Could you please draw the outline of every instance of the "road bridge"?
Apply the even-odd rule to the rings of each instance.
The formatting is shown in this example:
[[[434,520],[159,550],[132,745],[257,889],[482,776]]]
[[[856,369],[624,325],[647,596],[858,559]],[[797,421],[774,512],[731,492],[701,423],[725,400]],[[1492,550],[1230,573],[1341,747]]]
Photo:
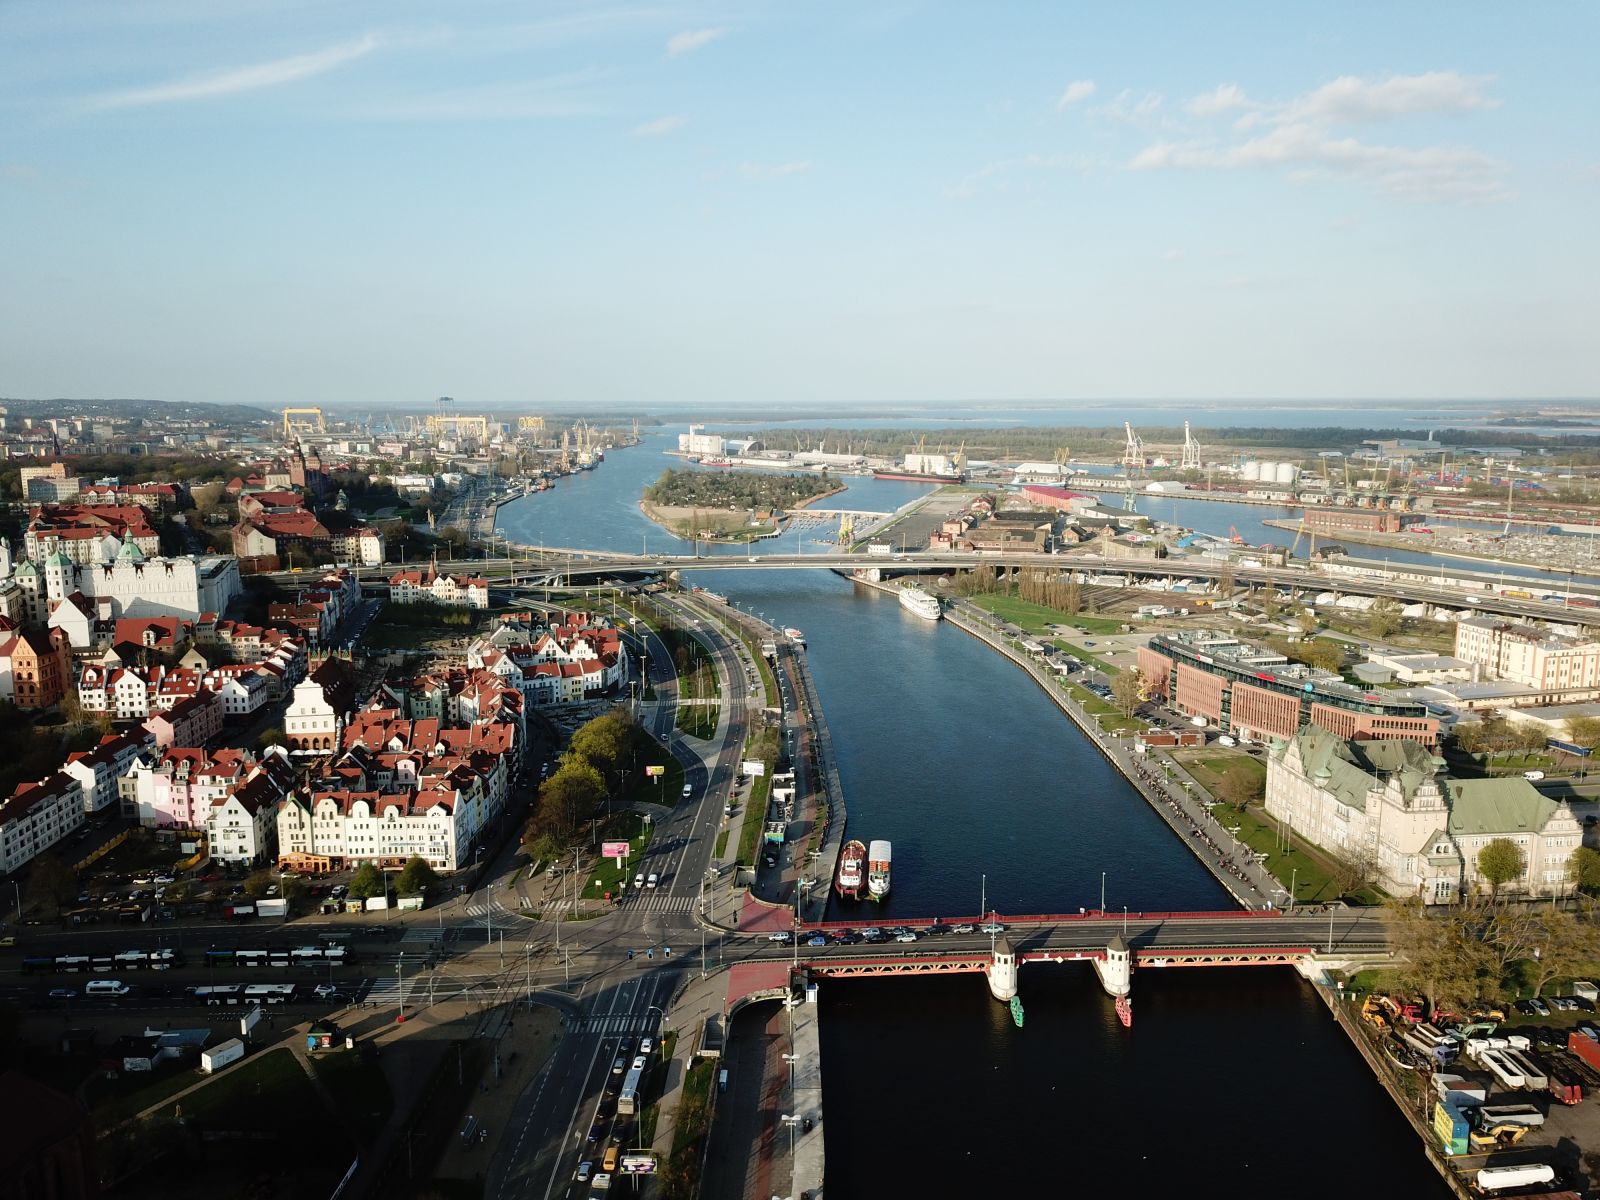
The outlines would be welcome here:
[[[1329,592],[1434,604],[1507,616],[1593,625],[1600,624],[1600,587],[1551,578],[1537,586],[1560,587],[1568,599],[1553,601],[1512,597],[1492,590],[1510,583],[1525,584],[1532,577],[1505,572],[1488,574],[1441,567],[1438,573],[1398,564],[1365,575],[1231,562],[1162,559],[1129,561],[1099,555],[1001,551],[979,553],[920,551],[870,556],[840,551],[712,555],[639,555],[568,548],[540,547],[537,558],[466,559],[437,564],[442,572],[472,572],[499,586],[582,586],[610,579],[696,570],[790,570],[871,571],[884,574],[973,570],[984,565],[1007,570],[1081,571],[1157,580],[1232,578],[1238,584],[1268,584],[1295,592]],[[360,568],[363,582],[385,583],[394,567]],[[265,573],[266,577],[285,584],[306,580],[305,571]]]

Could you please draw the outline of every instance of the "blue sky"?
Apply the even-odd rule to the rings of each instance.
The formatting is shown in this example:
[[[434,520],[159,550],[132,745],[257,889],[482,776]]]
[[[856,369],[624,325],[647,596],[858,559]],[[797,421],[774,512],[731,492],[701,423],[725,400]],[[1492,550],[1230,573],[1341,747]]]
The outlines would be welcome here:
[[[920,3],[659,4],[239,0],[5,0],[0,13],[0,394],[249,402],[416,403],[445,392],[469,403],[785,405],[1141,397],[1594,397],[1600,389],[1598,9],[1588,4],[952,4]]]

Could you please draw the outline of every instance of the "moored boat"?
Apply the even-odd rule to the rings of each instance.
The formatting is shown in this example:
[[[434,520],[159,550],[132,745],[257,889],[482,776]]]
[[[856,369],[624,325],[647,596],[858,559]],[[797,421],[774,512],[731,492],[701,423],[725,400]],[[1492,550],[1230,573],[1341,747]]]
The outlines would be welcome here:
[[[914,614],[926,620],[936,621],[942,618],[942,607],[938,597],[922,589],[915,587],[904,587],[899,594],[899,599],[902,606]]]
[[[886,840],[873,840],[868,851],[867,881],[869,898],[880,900],[889,893],[891,880],[891,843]]]
[[[805,638],[801,630],[793,627],[786,627],[784,630],[785,635],[793,642],[800,645],[805,645]]]
[[[865,845],[860,840],[852,840],[845,843],[841,850],[834,886],[837,894],[842,898],[859,899],[860,891],[864,877],[864,867],[867,851]]]

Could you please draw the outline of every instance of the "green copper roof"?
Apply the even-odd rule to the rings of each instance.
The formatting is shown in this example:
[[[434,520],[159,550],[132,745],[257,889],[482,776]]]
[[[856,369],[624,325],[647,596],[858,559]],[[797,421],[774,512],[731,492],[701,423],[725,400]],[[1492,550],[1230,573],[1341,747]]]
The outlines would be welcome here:
[[[1557,803],[1537,791],[1527,780],[1519,778],[1448,780],[1446,784],[1451,801],[1449,829],[1453,835],[1509,834],[1541,831],[1559,807]]]

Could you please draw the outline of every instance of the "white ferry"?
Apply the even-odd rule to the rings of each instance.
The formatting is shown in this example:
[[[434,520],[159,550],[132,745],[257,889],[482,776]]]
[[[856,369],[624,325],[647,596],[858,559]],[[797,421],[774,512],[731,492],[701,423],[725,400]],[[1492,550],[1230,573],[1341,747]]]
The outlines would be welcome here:
[[[904,587],[899,594],[899,599],[902,606],[917,616],[930,621],[936,621],[942,618],[942,607],[938,598],[932,594],[917,587]]]

